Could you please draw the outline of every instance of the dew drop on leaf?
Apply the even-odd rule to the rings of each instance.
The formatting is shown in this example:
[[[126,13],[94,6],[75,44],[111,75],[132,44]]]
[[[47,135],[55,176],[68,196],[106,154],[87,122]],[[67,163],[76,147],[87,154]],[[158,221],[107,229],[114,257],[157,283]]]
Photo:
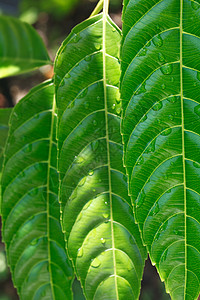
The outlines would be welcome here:
[[[67,79],[71,78],[70,72],[69,74],[68,72],[65,76],[66,80]]]
[[[109,213],[103,213],[103,217],[107,219],[109,217]]]
[[[100,101],[101,98],[99,97],[101,96],[97,96],[97,101]]]
[[[84,159],[83,157],[79,156],[75,156],[75,162],[76,164],[80,164],[83,163]]]
[[[89,88],[87,88],[83,90],[79,96],[79,98],[83,98],[87,95],[88,89]]]
[[[93,260],[91,264],[91,265],[93,268],[97,268],[101,265],[101,261],[97,258]]]
[[[104,244],[105,244],[106,240],[103,238],[101,238],[101,243]]]
[[[172,64],[167,64],[169,65],[165,65],[161,67],[161,72],[165,75],[170,75],[172,73],[173,69],[173,68]]]
[[[195,82],[194,81],[193,86],[197,86],[197,82]]]
[[[77,43],[81,38],[82,37],[78,34],[75,34],[74,38],[72,40],[73,43]]]
[[[140,157],[137,162],[136,165],[142,165],[144,161],[144,158],[142,157]]]
[[[96,126],[97,126],[97,121],[95,120],[93,120],[93,125]]]
[[[85,57],[85,61],[87,62],[91,61],[91,57],[92,59],[91,55],[89,55]]]
[[[170,97],[166,100],[171,103],[175,103],[177,101],[177,97],[175,96],[171,96],[173,97]]]
[[[95,44],[95,46],[96,50],[100,50],[101,49],[101,45],[99,44]]]
[[[145,56],[147,52],[147,49],[145,48],[143,49],[138,53],[138,57],[143,56]]]
[[[163,136],[167,136],[173,131],[171,130],[173,129],[169,128],[165,130],[160,134]]]
[[[153,44],[157,47],[161,47],[163,45],[163,41],[161,37],[159,36],[161,35],[158,35],[154,37],[152,41],[153,41]]]
[[[163,83],[161,86],[162,89],[164,90],[166,87],[167,86]]]
[[[163,105],[161,101],[159,102],[158,102],[151,108],[155,111],[159,111],[162,107]]]
[[[93,169],[92,171],[91,169],[88,174],[90,176],[92,176],[94,173]]]
[[[147,115],[144,115],[140,121],[140,123],[141,123],[147,120]]]
[[[149,41],[148,43],[147,41],[146,47],[150,47],[151,45],[151,41]]]
[[[174,120],[174,116],[172,115],[170,115],[168,116],[169,120],[173,121]]]
[[[165,58],[163,54],[162,53],[158,53],[158,58],[160,62],[165,62]]]
[[[78,254],[77,255],[78,257],[82,257],[83,255],[83,248],[82,247],[78,249]]]

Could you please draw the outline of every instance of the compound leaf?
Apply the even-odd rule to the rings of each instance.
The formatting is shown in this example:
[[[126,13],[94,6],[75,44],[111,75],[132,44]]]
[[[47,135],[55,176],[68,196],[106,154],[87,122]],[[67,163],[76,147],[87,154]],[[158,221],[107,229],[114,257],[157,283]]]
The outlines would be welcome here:
[[[130,0],[124,2],[123,17],[123,38],[121,54],[122,64],[121,90],[123,105],[123,122],[122,129],[124,145],[124,159],[129,179],[129,189],[135,210],[135,214],[144,242],[148,249],[152,261],[158,269],[161,279],[165,281],[166,289],[170,294],[172,299],[197,299],[200,291],[200,169],[200,65],[199,61],[200,49],[200,1],[179,0],[162,1]]]
[[[2,179],[2,203],[3,237],[6,246],[8,261],[12,274],[14,283],[22,300],[33,299],[57,299],[55,300],[72,299],[71,291],[72,271],[70,263],[66,256],[64,238],[61,229],[59,218],[60,211],[57,194],[58,190],[57,155],[57,148],[55,136],[55,129],[56,117],[55,112],[54,89],[53,83],[48,81],[32,89],[27,96],[22,99],[14,108],[11,116],[10,123],[9,135],[5,151],[5,155]]]
[[[25,72],[29,71],[38,67],[51,63],[47,51],[43,42],[41,38],[33,27],[26,23],[12,17],[2,16],[1,14],[0,19],[0,78],[19,74]]]
[[[64,42],[57,55],[55,66],[55,73],[56,93],[58,112],[58,135],[60,186],[60,193],[62,216],[62,225],[67,242],[67,250],[72,260],[77,274],[80,279],[87,299],[138,299],[146,252],[141,242],[138,228],[135,224],[127,189],[127,181],[122,162],[122,147],[120,131],[120,119],[121,105],[118,86],[120,73],[119,56],[119,48],[121,36],[120,31],[108,16],[104,13],[89,19],[74,28],[72,32]]]

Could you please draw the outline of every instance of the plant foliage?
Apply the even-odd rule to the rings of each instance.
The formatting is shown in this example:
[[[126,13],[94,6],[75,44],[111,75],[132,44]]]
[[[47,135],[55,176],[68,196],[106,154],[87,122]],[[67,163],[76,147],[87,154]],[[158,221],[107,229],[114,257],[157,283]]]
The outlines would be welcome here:
[[[0,40],[0,78],[13,75],[19,74],[47,64],[51,64],[47,51],[41,38],[35,30],[28,24],[20,21],[14,18],[0,15],[0,33],[1,31]]]
[[[200,245],[199,241],[200,223],[199,185],[200,175],[200,126],[200,100],[199,95],[200,81],[200,69],[199,58],[200,48],[199,3],[187,0],[181,1],[135,1],[131,0],[124,3],[123,18],[122,65],[121,90],[123,102],[123,124],[122,129],[124,145],[124,160],[129,178],[129,189],[134,207],[136,219],[139,225],[143,240],[148,249],[152,261],[158,269],[161,279],[165,281],[166,291],[170,293],[172,299],[197,299],[200,291]]]
[[[56,161],[57,153],[57,146],[55,136],[56,117],[55,112],[54,89],[52,82],[47,82],[36,87],[14,107],[10,121],[10,127],[8,141],[6,146],[2,182],[2,192],[3,198],[2,207],[3,229],[3,237],[6,247],[8,261],[13,277],[13,281],[17,289],[21,299],[72,299],[71,290],[72,270],[64,249],[65,247],[64,240],[60,225],[59,218],[60,213],[58,199],[58,177]]]
[[[118,87],[120,74],[119,51],[121,32],[105,13],[89,19],[74,28],[69,37],[65,40],[58,53],[55,65],[55,81],[58,112],[58,143],[59,155],[58,166],[61,184],[60,193],[62,220],[62,227],[66,237],[68,254],[72,259],[77,275],[81,278],[81,282],[87,299],[103,299],[105,294],[107,299],[120,299],[127,297],[138,299],[145,258],[145,251],[141,243],[139,232],[134,222],[130,200],[127,191],[127,182],[125,172],[122,163],[122,147],[120,131],[120,122],[121,104]]]

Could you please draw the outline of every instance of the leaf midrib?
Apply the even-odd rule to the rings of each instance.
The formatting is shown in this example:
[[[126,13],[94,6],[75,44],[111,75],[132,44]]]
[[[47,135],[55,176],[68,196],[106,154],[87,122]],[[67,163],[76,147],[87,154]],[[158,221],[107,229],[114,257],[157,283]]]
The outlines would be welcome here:
[[[107,95],[107,88],[106,67],[106,29],[108,10],[109,4],[109,0],[104,0],[103,13],[103,49],[102,53],[103,57],[103,85],[104,93],[105,113],[106,134],[107,153],[108,171],[109,189],[110,209],[111,230],[112,236],[112,241],[113,261],[114,274],[115,282],[115,288],[117,300],[119,299],[118,291],[117,286],[116,262],[115,253],[114,228],[113,223],[112,198],[112,191],[111,180],[110,159],[109,136],[108,119]]]

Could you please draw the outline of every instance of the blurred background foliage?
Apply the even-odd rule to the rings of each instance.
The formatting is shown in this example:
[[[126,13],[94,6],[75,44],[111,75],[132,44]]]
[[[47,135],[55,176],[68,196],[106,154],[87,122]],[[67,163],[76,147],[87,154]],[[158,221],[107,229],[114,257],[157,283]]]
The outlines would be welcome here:
[[[74,26],[90,16],[97,3],[97,0],[35,0],[0,0],[0,14],[11,15],[16,17],[34,26],[43,39],[50,55],[51,59],[53,60],[61,43],[70,32]],[[53,66],[45,66],[34,72],[0,80],[0,108],[11,107],[25,95],[32,87],[45,80],[53,76]],[[155,268],[151,264],[147,259],[142,285],[142,290],[140,300],[170,300],[169,296],[165,292],[164,287],[160,280]],[[6,258],[4,246],[1,240],[0,234],[0,300],[15,300],[19,299],[12,283],[10,273],[6,262]],[[122,0],[110,0],[110,16],[121,29],[121,20]],[[74,300],[85,300],[79,282],[76,278],[73,284]]]

